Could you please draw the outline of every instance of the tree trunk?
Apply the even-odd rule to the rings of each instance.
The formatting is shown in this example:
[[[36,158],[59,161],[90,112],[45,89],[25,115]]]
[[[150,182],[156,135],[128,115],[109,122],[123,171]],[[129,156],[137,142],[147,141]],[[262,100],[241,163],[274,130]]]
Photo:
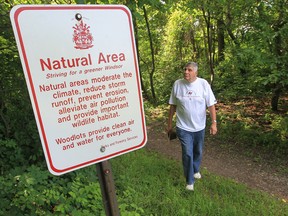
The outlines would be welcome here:
[[[144,15],[147,29],[149,40],[150,45],[151,57],[152,61],[151,70],[149,74],[150,83],[151,91],[153,102],[154,104],[156,101],[156,96],[154,86],[154,82],[153,78],[155,70],[155,60],[154,49],[153,44],[152,37],[149,24],[147,13],[145,6],[143,6]]]
[[[280,32],[284,25],[287,23],[284,17],[283,12],[284,14],[283,10],[280,10],[278,19],[273,28],[274,31],[276,36],[275,35],[274,42],[274,50],[275,56],[279,59],[283,58],[284,53],[283,52],[283,40]],[[271,101],[271,108],[273,111],[277,111],[278,109],[278,105],[279,99],[283,88],[280,83],[281,81],[282,80],[278,80],[278,85],[276,82],[274,89],[272,89],[273,93]],[[277,61],[276,66],[278,72],[283,71],[284,69],[281,61]],[[283,8],[283,4],[282,3],[280,8]]]
[[[133,22],[134,27],[135,39],[136,47],[138,59],[137,59],[139,67],[140,67],[139,57],[140,55],[139,56],[138,40],[138,34],[137,23],[135,17],[133,17]],[[143,98],[147,99],[148,100],[149,100],[149,96],[145,87],[144,84],[141,71],[139,68],[139,73],[140,77],[141,87],[143,92],[142,95],[143,93]],[[133,12],[132,15],[133,16]]]
[[[212,86],[214,79],[214,70],[213,53],[213,42],[212,37],[213,39],[212,26],[210,13],[208,10],[207,15],[208,13],[207,17],[204,9],[202,10],[203,14],[206,24],[207,35],[208,47],[208,60],[210,71],[210,83]]]
[[[280,86],[276,86],[273,91],[273,94],[271,100],[271,108],[273,111],[277,111],[278,109],[278,104],[279,100],[282,90]]]
[[[217,22],[217,31],[218,47],[218,63],[224,60],[225,58],[224,54],[225,44],[225,39],[224,30],[225,28],[224,23],[222,19],[222,17],[220,21],[219,19]]]
[[[193,49],[193,52],[191,56],[191,59],[197,59],[199,56],[199,52],[197,52],[197,47],[195,41],[194,31],[191,27],[190,32],[190,41],[192,45]]]

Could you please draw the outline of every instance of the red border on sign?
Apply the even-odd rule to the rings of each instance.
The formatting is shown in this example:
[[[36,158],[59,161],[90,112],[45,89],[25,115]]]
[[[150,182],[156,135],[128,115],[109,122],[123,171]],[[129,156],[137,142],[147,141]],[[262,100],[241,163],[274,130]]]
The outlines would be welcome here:
[[[147,140],[147,136],[145,126],[145,116],[142,108],[143,106],[141,91],[139,80],[139,71],[137,66],[138,64],[137,59],[135,43],[132,41],[135,41],[133,31],[133,26],[131,22],[131,16],[130,11],[127,10],[126,7],[113,5],[109,6],[105,6],[101,5],[95,6],[90,5],[88,6],[49,6],[37,6],[30,7],[32,6],[26,6],[20,7],[16,9],[13,17],[21,49],[25,66],[27,72],[29,83],[31,90],[36,111],[36,118],[38,118],[39,125],[44,143],[50,167],[54,172],[60,175],[86,166],[92,164],[103,161],[116,156],[123,153],[131,151],[139,148],[145,144]],[[54,166],[49,148],[45,131],[36,95],[33,81],[27,57],[23,40],[21,33],[20,27],[18,21],[19,16],[23,11],[32,10],[76,10],[94,10],[96,9],[101,10],[105,10],[109,9],[114,10],[123,10],[127,14],[129,22],[130,34],[132,45],[134,60],[134,64],[137,78],[138,94],[140,100],[140,106],[142,125],[142,131],[144,136],[142,141],[140,144],[130,148],[102,157],[79,164],[63,169],[58,169]]]

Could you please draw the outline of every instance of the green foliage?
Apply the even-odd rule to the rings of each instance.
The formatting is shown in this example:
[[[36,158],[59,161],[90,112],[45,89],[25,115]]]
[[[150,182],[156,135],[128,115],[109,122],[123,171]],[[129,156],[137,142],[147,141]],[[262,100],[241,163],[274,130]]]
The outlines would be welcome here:
[[[43,165],[39,166],[32,166],[25,168],[25,166],[21,167],[19,166],[9,170],[11,172],[0,177],[0,197],[1,201],[0,206],[0,215],[81,215],[85,216],[94,215],[105,215],[105,214],[102,202],[102,196],[99,183],[96,177],[96,174],[92,167],[87,168],[70,173],[63,176],[52,176]],[[122,196],[119,197],[119,208],[124,215],[143,215],[143,209],[138,207],[133,201],[133,197],[136,191],[125,189]]]
[[[275,143],[275,140],[280,140],[275,144],[277,145],[276,147],[277,151],[282,151],[285,149],[286,149],[288,153],[288,117],[275,115],[271,118],[267,117],[270,119],[272,119],[271,122],[272,122],[271,125],[273,131],[276,135],[277,136],[274,140]]]
[[[267,196],[267,194],[259,193],[244,186],[218,176],[213,175],[204,170],[205,181],[200,181],[195,183],[195,193],[185,191],[185,180],[182,173],[182,168],[180,162],[167,159],[160,155],[143,150],[139,150],[113,159],[112,162],[116,185],[119,191],[119,198],[128,194],[130,199],[126,202],[136,204],[138,208],[143,209],[143,213],[139,215],[192,215],[228,215],[285,215],[287,210],[287,205]]]
[[[52,176],[45,167],[32,166],[23,171],[22,172],[19,168],[11,169],[11,173],[6,175],[0,179],[1,184],[1,200],[4,200],[0,204],[1,210],[0,215],[83,215],[103,215],[103,208],[100,188],[95,173],[91,172],[91,169],[80,171],[59,177]]]
[[[17,153],[21,152],[21,157],[25,158],[27,162],[29,161],[33,162],[32,158],[36,156],[43,155],[39,146],[39,138],[27,89],[16,45],[15,38],[14,40],[11,24],[9,18],[9,13],[14,3],[18,2],[9,2],[1,0],[0,8],[2,18],[0,22],[1,26],[0,37],[0,56],[1,54],[0,75],[0,139],[7,140],[14,140],[18,149],[14,149]],[[23,160],[19,157],[19,163]],[[3,144],[7,145],[6,140]]]
[[[195,186],[197,191],[193,193],[185,191],[185,180],[182,174],[181,163],[167,159],[160,155],[143,149],[120,156],[111,160],[116,187],[118,203],[121,215],[188,215],[192,213],[198,215],[285,215],[288,209],[286,204],[264,193],[257,192],[237,183],[209,173],[204,169],[202,173],[205,177],[205,181],[198,181]],[[105,215],[103,208],[100,188],[93,165],[61,176],[52,176],[43,163],[36,166],[18,166],[9,170],[10,172],[0,177],[0,215],[92,215]]]
[[[1,151],[0,152],[0,159],[1,157],[0,163],[1,171],[0,169],[1,174],[8,172],[11,169],[17,164],[21,164],[24,165],[25,163],[24,157],[21,150],[15,141],[16,140],[0,140]]]
[[[220,132],[217,139],[223,140],[227,143],[238,146],[240,145],[248,151],[252,151],[254,149],[258,149],[259,154],[263,153],[273,154],[275,158],[283,158],[284,161],[288,151],[288,138],[287,116],[283,115],[279,115],[271,112],[267,112],[260,116],[255,117],[257,113],[253,113],[253,110],[248,111],[249,109],[249,105],[247,108],[243,107],[239,104],[238,107],[231,107],[233,110],[233,112],[229,112],[230,110],[221,109],[218,111],[219,125],[219,130]],[[262,106],[255,101],[251,107],[256,106]],[[265,112],[264,107],[261,107],[262,112]],[[248,99],[245,103],[249,103]]]

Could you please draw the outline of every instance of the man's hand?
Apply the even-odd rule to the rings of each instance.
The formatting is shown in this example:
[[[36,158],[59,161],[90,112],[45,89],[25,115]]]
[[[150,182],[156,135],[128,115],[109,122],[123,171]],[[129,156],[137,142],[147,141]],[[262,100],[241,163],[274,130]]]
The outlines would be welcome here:
[[[212,135],[216,135],[217,133],[217,124],[214,122],[213,122],[210,128],[210,134]]]
[[[172,130],[168,130],[167,134],[170,141],[171,140],[176,139],[177,138],[177,134],[176,134],[175,130],[171,129]]]

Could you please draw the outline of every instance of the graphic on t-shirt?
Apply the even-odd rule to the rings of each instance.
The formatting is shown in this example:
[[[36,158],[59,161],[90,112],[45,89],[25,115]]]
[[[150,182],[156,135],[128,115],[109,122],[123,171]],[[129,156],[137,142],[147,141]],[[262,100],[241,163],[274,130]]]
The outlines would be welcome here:
[[[192,90],[188,90],[185,95],[187,97],[197,97],[196,92]]]

